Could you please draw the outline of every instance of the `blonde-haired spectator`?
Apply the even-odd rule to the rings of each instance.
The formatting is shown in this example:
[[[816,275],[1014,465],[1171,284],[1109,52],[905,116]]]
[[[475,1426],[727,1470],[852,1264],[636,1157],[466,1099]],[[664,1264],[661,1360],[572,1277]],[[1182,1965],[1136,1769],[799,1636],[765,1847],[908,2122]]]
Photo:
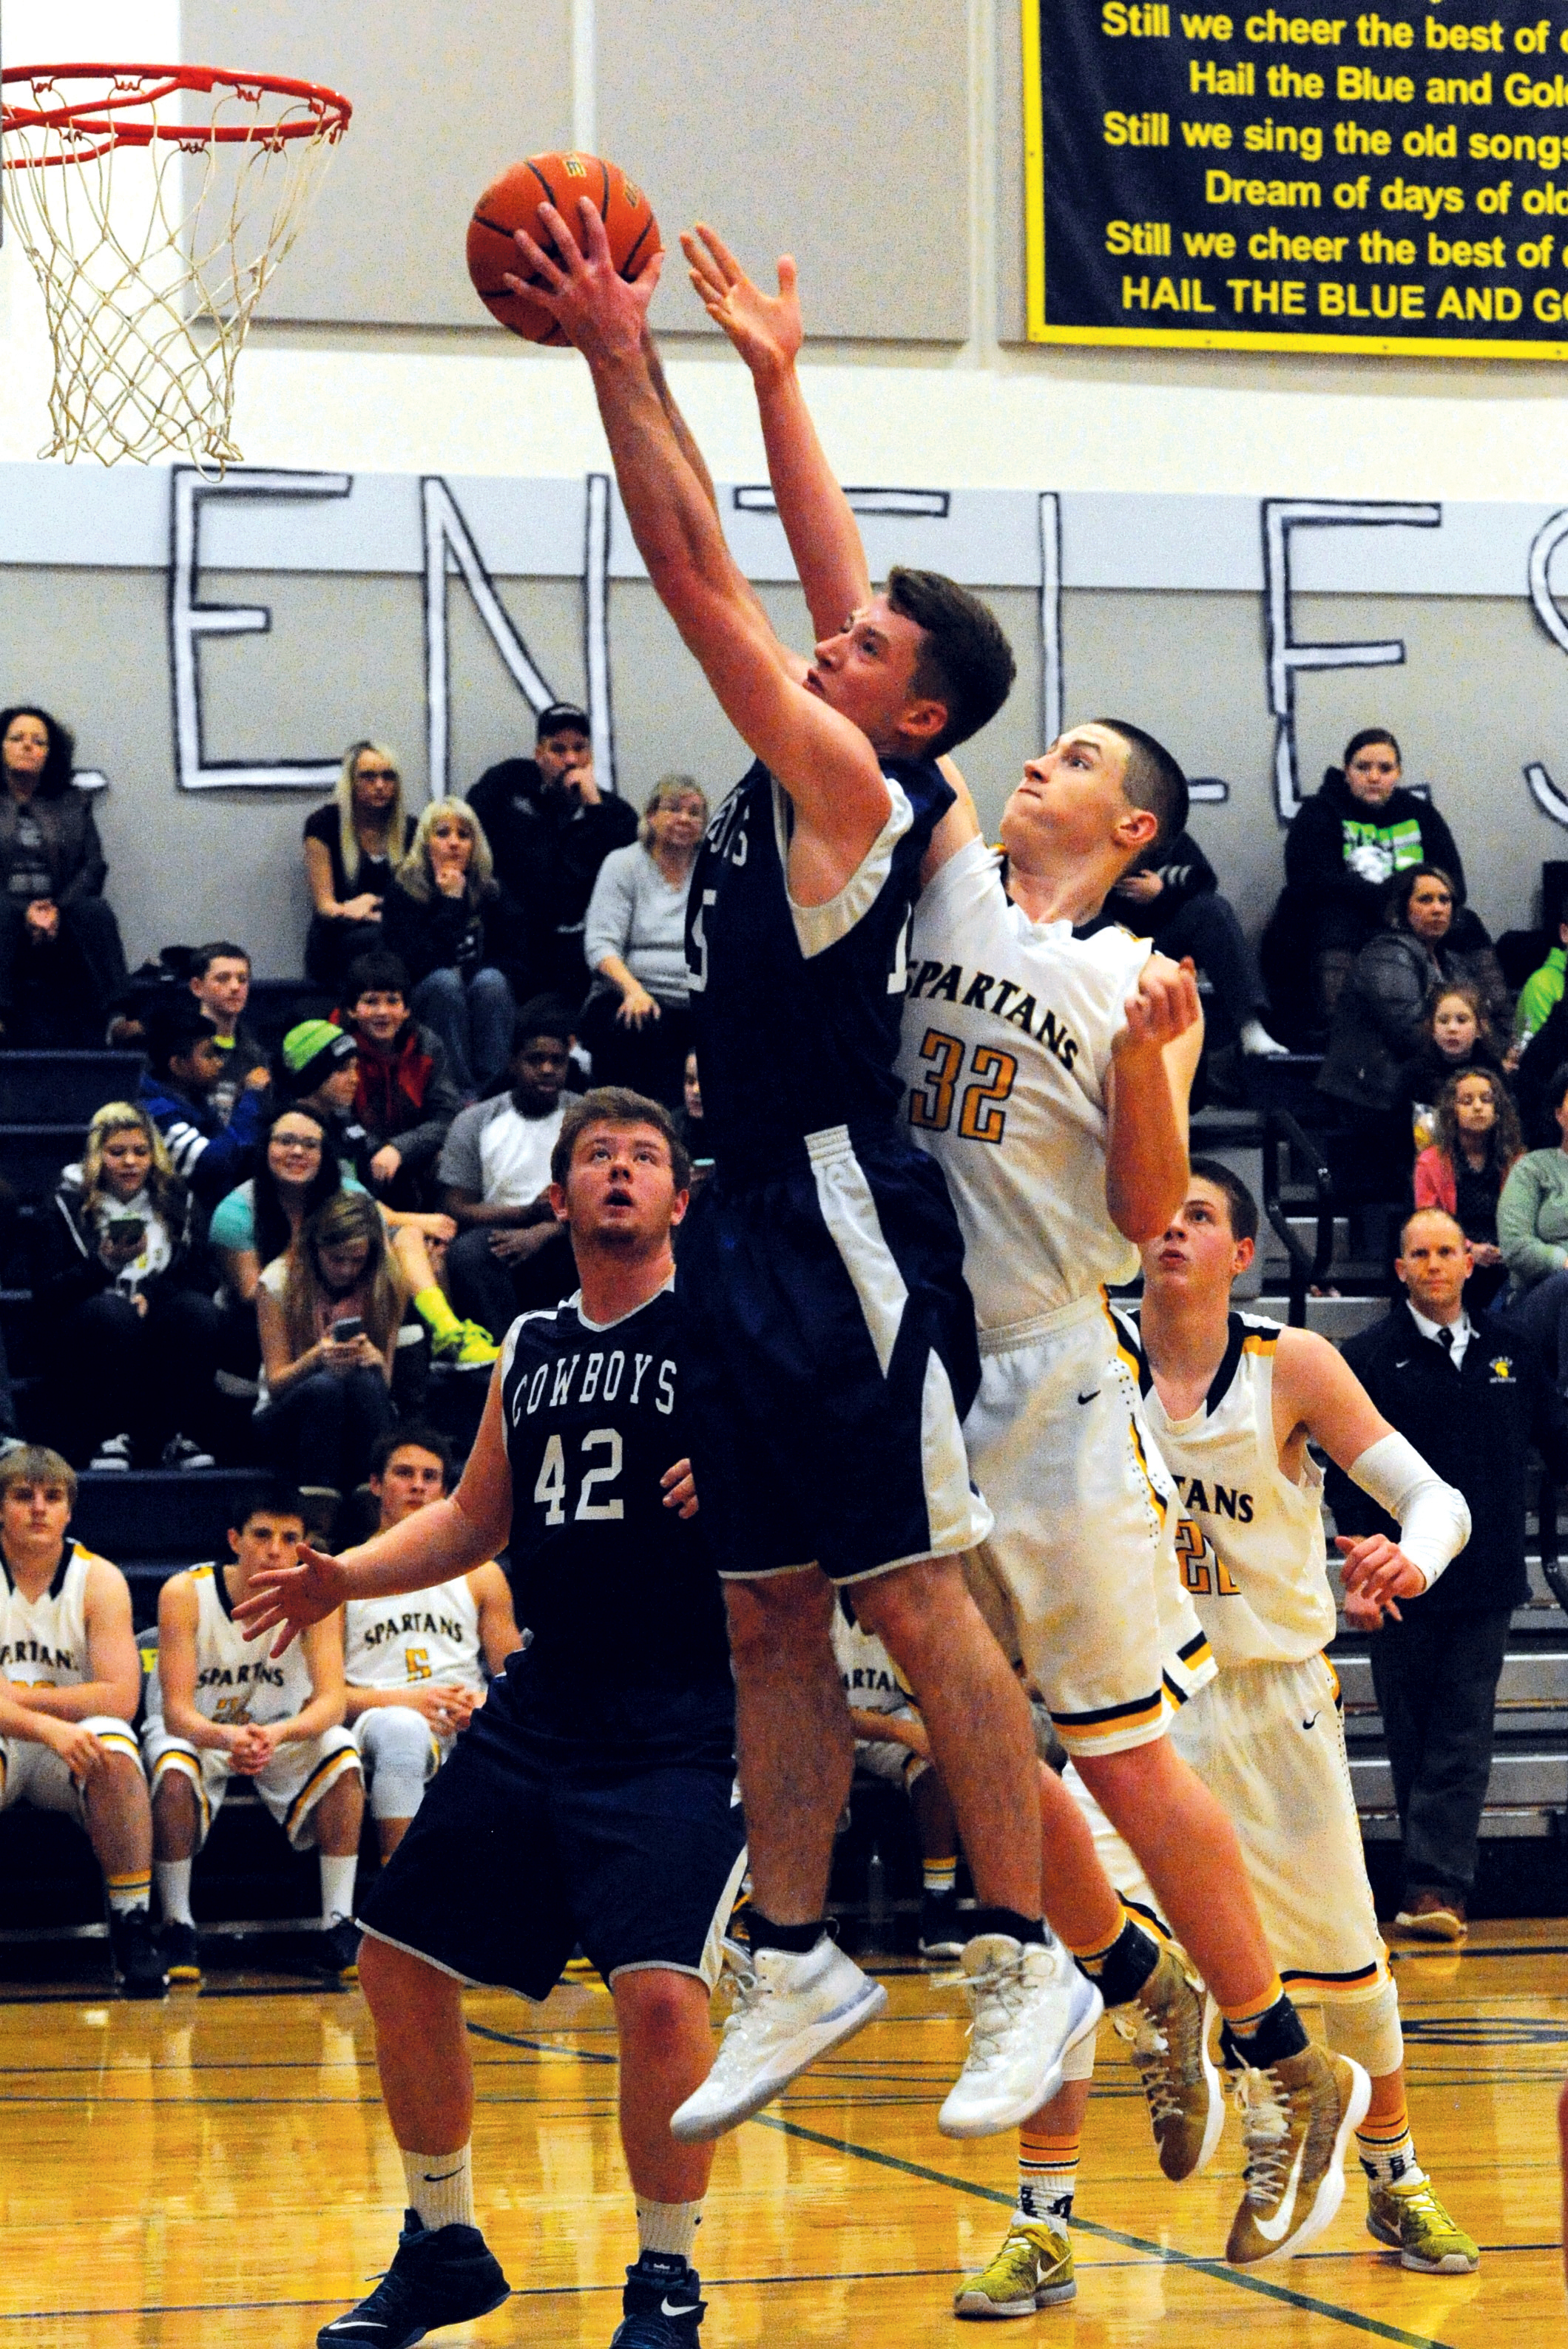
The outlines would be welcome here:
[[[136,1464],[209,1468],[221,1325],[193,1195],[173,1170],[165,1141],[145,1107],[114,1101],[94,1113],[80,1162],[66,1167],[43,1221],[36,1292],[47,1344],[55,1414],[69,1448],[96,1471],[126,1470]]]
[[[451,1072],[465,1102],[484,1095],[502,1079],[509,1054],[514,1009],[527,951],[524,923],[515,901],[494,876],[493,857],[483,825],[465,802],[446,798],[427,805],[383,905],[383,943],[403,961],[410,981],[410,1009],[436,1033],[445,1049]]]
[[[333,798],[306,819],[303,853],[313,908],[306,951],[306,972],[319,986],[335,988],[351,958],[381,944],[381,904],[410,842],[415,821],[405,812],[401,780],[395,754],[382,743],[361,739],[346,751]]]

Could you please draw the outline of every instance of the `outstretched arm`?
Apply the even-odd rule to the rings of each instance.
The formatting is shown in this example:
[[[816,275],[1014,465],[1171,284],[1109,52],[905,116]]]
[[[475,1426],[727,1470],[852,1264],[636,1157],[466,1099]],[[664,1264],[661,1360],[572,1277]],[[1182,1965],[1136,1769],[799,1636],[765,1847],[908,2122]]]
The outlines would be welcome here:
[[[803,341],[795,263],[786,254],[778,263],[779,295],[764,295],[712,229],[700,222],[680,238],[693,286],[710,316],[725,332],[752,373],[775,502],[818,636],[838,634],[848,617],[870,598],[870,583],[864,544],[852,509],[823,451],[799,379],[796,362]]]
[[[579,206],[585,250],[552,207],[541,205],[538,215],[563,260],[557,263],[522,231],[516,241],[531,272],[528,292],[554,315],[589,365],[627,516],[653,584],[732,722],[791,796],[813,833],[859,860],[886,819],[890,798],[876,755],[859,730],[805,688],[805,667],[780,644],[725,544],[706,478],[692,468],[655,379],[646,316],[654,273],[651,267],[631,285],[618,278],[597,211],[585,200]]]

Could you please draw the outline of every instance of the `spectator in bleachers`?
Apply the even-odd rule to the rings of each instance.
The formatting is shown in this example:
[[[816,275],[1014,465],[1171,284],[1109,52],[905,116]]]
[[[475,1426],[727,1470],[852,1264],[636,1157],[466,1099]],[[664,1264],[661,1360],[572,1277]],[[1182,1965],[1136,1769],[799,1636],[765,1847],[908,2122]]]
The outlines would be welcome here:
[[[1151,937],[1160,953],[1179,961],[1188,956],[1210,982],[1210,1036],[1212,1047],[1222,1050],[1237,1045],[1250,1056],[1275,1057],[1286,1050],[1264,1025],[1269,1003],[1255,957],[1229,900],[1218,893],[1216,872],[1190,833],[1184,830],[1161,854],[1159,864],[1127,872],[1114,886],[1098,918],[1085,926],[1085,936],[1113,922]]]
[[[251,963],[247,950],[227,940],[215,940],[193,949],[189,965],[188,989],[213,1022],[218,1047],[224,1057],[223,1074],[206,1098],[226,1124],[244,1084],[255,1070],[267,1067],[267,1052],[243,1022],[251,986]]]
[[[702,1099],[697,1053],[692,1050],[687,1052],[683,1072],[682,1102],[675,1119],[677,1131],[694,1164],[701,1161],[711,1166],[711,1160],[705,1136]]]
[[[223,1196],[211,1214],[208,1234],[228,1294],[237,1306],[252,1310],[263,1266],[287,1253],[306,1218],[342,1187],[362,1188],[351,1168],[345,1169],[329,1145],[326,1119],[317,1109],[292,1102],[275,1109],[263,1136],[260,1164],[254,1175]]]
[[[258,1439],[274,1465],[299,1487],[308,1506],[308,1522],[326,1539],[343,1499],[367,1478],[374,1443],[396,1423],[390,1391],[392,1359],[405,1300],[379,1209],[362,1193],[340,1191],[306,1218],[287,1253],[264,1267],[255,1297],[264,1373],[255,1424]]]
[[[1529,1445],[1539,1444],[1558,1475],[1568,1462],[1568,1417],[1528,1337],[1512,1321],[1465,1303],[1471,1253],[1458,1223],[1448,1214],[1426,1208],[1406,1220],[1397,1268],[1406,1294],[1383,1320],[1349,1340],[1342,1350],[1378,1411],[1467,1501],[1472,1520],[1469,1542],[1426,1594],[1387,1609],[1370,1650],[1374,1683],[1385,1726],[1402,1834],[1405,1892],[1397,1924],[1424,1939],[1462,1939],[1493,1745],[1495,1701],[1511,1610],[1526,1601],[1525,1516]],[[1331,1460],[1326,1488],[1339,1536],[1398,1535],[1398,1526]],[[1376,1628],[1346,1604],[1352,1628]]]
[[[67,1433],[66,1444],[95,1472],[123,1471],[141,1464],[182,1469],[209,1468],[221,1323],[195,1199],[173,1170],[164,1139],[143,1107],[113,1102],[94,1113],[80,1162],[66,1168],[40,1228],[36,1297],[49,1363],[54,1414]]]
[[[1420,1044],[1395,1073],[1393,1107],[1403,1131],[1407,1124],[1414,1152],[1424,1151],[1434,1139],[1437,1100],[1449,1079],[1468,1069],[1477,1068],[1498,1073],[1503,1066],[1501,1050],[1479,989],[1468,982],[1452,982],[1434,988],[1428,999]]]
[[[1379,1165],[1367,1171],[1392,1186],[1387,1196],[1406,1195],[1410,1161],[1407,1134],[1396,1132],[1391,1119],[1399,1070],[1421,1047],[1428,1002],[1434,989],[1468,983],[1488,1018],[1506,1014],[1507,990],[1490,942],[1458,947],[1452,939],[1456,903],[1455,884],[1438,867],[1417,864],[1397,874],[1386,898],[1385,926],[1358,953],[1336,1009],[1317,1087],[1341,1105],[1341,1123],[1360,1131]]]
[[[0,1778],[0,1811],[22,1802],[73,1818],[85,1829],[107,1883],[112,1951],[127,1997],[162,1997],[168,1985],[150,1921],[151,1821],[146,1782],[131,1723],[140,1702],[141,1676],[129,1588],[120,1569],[67,1537],[78,1489],[74,1470],[56,1451],[26,1444],[0,1464],[0,1733],[7,1764]]]
[[[1481,1066],[1450,1074],[1440,1090],[1434,1114],[1435,1138],[1416,1159],[1413,1179],[1415,1206],[1438,1208],[1457,1218],[1469,1241],[1475,1269],[1469,1286],[1471,1304],[1490,1307],[1508,1277],[1498,1239],[1497,1214],[1502,1185],[1523,1149],[1518,1116],[1502,1075]]]
[[[342,1009],[335,1015],[358,1045],[358,1071],[353,1110],[372,1143],[368,1170],[373,1192],[392,1206],[415,1209],[424,1205],[441,1144],[462,1100],[448,1067],[445,1048],[433,1030],[416,1022],[409,1009],[409,976],[400,958],[383,949],[357,957],[345,975]]]
[[[269,1075],[265,1066],[251,1071],[225,1125],[208,1098],[223,1078],[225,1064],[212,1019],[187,992],[178,991],[153,1006],[145,1019],[147,1063],[138,1099],[163,1136],[173,1169],[207,1209],[254,1171],[268,1109]]]
[[[1514,1037],[1521,1047],[1528,1045],[1563,999],[1568,976],[1568,903],[1561,910],[1557,926],[1559,943],[1549,950],[1545,962],[1527,978],[1521,990],[1515,1009]]]
[[[1321,789],[1305,802],[1289,827],[1284,846],[1285,886],[1263,938],[1262,963],[1273,1003],[1300,1035],[1328,1029],[1360,950],[1380,929],[1389,881],[1414,867],[1439,867],[1449,876],[1459,904],[1464,898],[1464,872],[1449,827],[1430,802],[1402,785],[1400,746],[1387,730],[1371,727],[1354,735],[1345,749],[1342,767],[1326,769]]]
[[[855,1736],[855,1769],[880,1782],[899,1786],[909,1798],[921,1858],[922,1893],[919,1931],[919,1952],[926,1957],[957,1957],[967,1937],[960,1919],[956,1891],[958,1833],[950,1799],[931,1759],[929,1737],[919,1712],[882,1642],[858,1624],[849,1589],[840,1588],[835,1603],[832,1625],[833,1648]]]
[[[503,761],[485,771],[467,795],[492,843],[497,873],[522,906],[529,931],[526,993],[555,992],[580,1004],[591,981],[582,939],[586,912],[597,873],[608,854],[635,842],[638,827],[635,811],[617,795],[601,790],[594,774],[589,720],[580,707],[556,703],[540,713],[535,757]]]
[[[281,1052],[286,1080],[299,1107],[311,1110],[324,1122],[327,1150],[337,1155],[345,1188],[373,1193],[377,1141],[358,1116],[358,1054],[355,1034],[325,1019],[300,1022],[284,1038]],[[489,1367],[499,1351],[486,1330],[461,1319],[453,1312],[440,1282],[432,1250],[444,1248],[456,1236],[458,1226],[448,1213],[400,1207],[381,1201],[380,1210],[409,1298],[430,1330],[433,1355],[466,1371]]]
[[[357,1980],[358,1932],[352,1922],[357,1859],[364,1811],[363,1776],[355,1741],[345,1727],[342,1618],[337,1614],[307,1629],[280,1661],[268,1658],[265,1642],[248,1644],[233,1614],[258,1570],[293,1564],[306,1526],[299,1495],[285,1487],[254,1496],[227,1538],[234,1557],[173,1575],[160,1590],[157,1692],[150,1688],[142,1751],[151,1782],[156,1871],[163,1924],[163,1955],[173,1982],[200,1982],[201,1971],[190,1893],[192,1868],[234,1775],[249,1781],[294,1849],[317,1850],[321,1903],[320,1970],[342,1988]]]
[[[22,1443],[4,1331],[0,1328],[0,1461],[4,1461]],[[12,1257],[21,1231],[18,1198],[11,1185],[0,1179],[0,1267],[5,1267]]]
[[[1560,1137],[1558,1147],[1530,1150],[1514,1164],[1504,1183],[1498,1206],[1498,1240],[1511,1279],[1505,1309],[1511,1325],[1522,1330],[1535,1347],[1558,1386],[1568,1392],[1568,1063],[1560,1064],[1543,1095],[1554,1116]]]
[[[427,806],[383,906],[385,947],[401,958],[412,985],[409,1008],[441,1039],[453,1081],[466,1101],[481,1096],[498,1081],[507,1061],[515,1002],[526,964],[524,918],[511,893],[495,878],[489,843],[477,816],[461,801],[442,800]]]
[[[521,1643],[509,1586],[500,1566],[491,1559],[452,1580],[409,1594],[348,1601],[344,1610],[347,1713],[369,1779],[370,1806],[383,1861],[397,1848],[420,1806],[425,1785],[451,1754],[457,1735],[485,1700],[488,1683]],[[381,1534],[446,1495],[453,1465],[445,1439],[431,1427],[402,1426],[379,1440],[371,1454],[369,1483],[378,1508]]]
[[[680,1107],[691,1029],[685,939],[687,893],[709,812],[706,795],[690,776],[672,774],[660,779],[646,803],[639,843],[612,851],[600,866],[585,917],[584,949],[596,980],[579,1018],[579,1039],[591,1055],[594,1084],[628,1087],[673,1109]]]
[[[576,1285],[569,1241],[549,1202],[550,1159],[564,1115],[576,1095],[566,1092],[576,1014],[559,999],[537,998],[517,1014],[509,1092],[459,1112],[442,1149],[437,1170],[446,1206],[459,1226],[459,1237],[448,1252],[448,1276],[456,1309],[500,1337],[518,1312],[557,1301]]]
[[[333,799],[307,817],[304,829],[304,855],[313,909],[306,949],[306,974],[321,988],[336,990],[349,960],[380,944],[383,902],[411,841],[415,820],[404,812],[401,781],[395,756],[382,745],[361,740],[346,753]]]
[[[108,1005],[126,982],[126,965],[118,923],[102,893],[107,868],[89,795],[73,782],[74,737],[47,711],[29,706],[0,709],[0,755],[5,788],[0,793],[0,1041],[15,1048],[84,1048],[101,1041]]]

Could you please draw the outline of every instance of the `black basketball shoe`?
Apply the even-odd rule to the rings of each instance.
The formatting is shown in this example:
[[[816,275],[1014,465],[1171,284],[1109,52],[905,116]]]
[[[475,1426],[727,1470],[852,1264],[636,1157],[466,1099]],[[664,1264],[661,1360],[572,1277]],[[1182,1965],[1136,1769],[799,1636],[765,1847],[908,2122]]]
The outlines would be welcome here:
[[[624,2318],[612,2336],[610,2349],[700,2349],[701,2320],[705,2311],[698,2273],[681,2255],[644,2251],[636,2265],[628,2269],[623,2298]]]
[[[168,1981],[147,1909],[141,1909],[111,1915],[110,1934],[114,1961],[120,1979],[121,1994],[128,1999],[162,1998],[168,1992]]]
[[[499,2307],[511,2292],[506,2278],[477,2228],[457,2223],[431,2230],[409,2209],[394,2261],[373,2292],[348,2313],[325,2324],[317,2334],[318,2349],[338,2349],[338,2344],[363,2344],[363,2349],[410,2349],[431,2331],[478,2318]]]

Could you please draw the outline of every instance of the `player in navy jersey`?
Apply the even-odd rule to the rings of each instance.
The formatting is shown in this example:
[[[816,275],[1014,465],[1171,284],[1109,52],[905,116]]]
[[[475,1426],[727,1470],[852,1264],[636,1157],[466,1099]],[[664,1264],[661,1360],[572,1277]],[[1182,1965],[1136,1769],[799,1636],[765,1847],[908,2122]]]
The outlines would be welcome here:
[[[711,2064],[709,2002],[746,1857],[734,1772],[734,1706],[722,1602],[698,1532],[686,1444],[685,1370],[670,1236],[686,1211],[691,1166],[666,1110],[635,1094],[607,1087],[571,1105],[553,1153],[551,1203],[570,1231],[582,1287],[571,1299],[514,1323],[494,1373],[477,1444],[457,1491],[337,1560],[303,1548],[301,1566],[259,1579],[250,1629],[300,1628],[346,1599],[431,1588],[510,1546],[510,1578],[525,1640],[459,1740],[363,1908],[360,1978],[375,2019],[382,2089],[405,2163],[410,2207],[391,2271],[361,2306],[322,2328],[317,2340],[403,2349],[431,2328],[480,2316],[507,2296],[505,2278],[474,2225],[469,2149],[474,2089],[460,1997],[463,1982],[503,1984],[543,2000],[578,1941],[611,1987],[620,2040],[622,2137],[637,2201],[640,2251],[626,2284],[620,2349],[691,2349],[704,2308],[691,2255],[711,2148],[675,2142],[669,2117]]]
[[[951,579],[897,567],[876,595],[846,502],[839,534],[791,536],[818,642],[809,663],[784,647],[726,547],[710,477],[666,387],[646,320],[657,264],[629,286],[618,276],[592,205],[572,223],[541,207],[556,258],[518,234],[532,288],[588,361],[628,521],[655,586],[757,764],[713,816],[688,895],[691,1009],[714,1173],[697,1198],[680,1250],[692,1449],[707,1538],[726,1589],[753,1886],[752,1961],[711,2077],[674,2117],[676,2135],[695,2140],[732,2127],[882,2009],[886,1994],[836,1948],[824,1920],[834,1826],[851,1782],[854,1739],[830,1641],[834,1585],[854,1584],[857,1618],[883,1641],[915,1695],[956,1815],[981,1904],[963,1961],[976,2016],[967,2061],[940,2117],[951,2135],[1002,2128],[1095,2022],[1099,2001],[1042,1922],[1039,1784],[1027,1703],[968,1594],[960,1560],[991,1524],[970,1479],[960,1426],[980,1378],[973,1318],[946,1186],[898,1128],[893,1064],[905,979],[904,941],[926,846],[952,797],[937,759],[988,722],[1012,687],[1013,657],[992,615]],[[756,376],[771,466],[785,409],[798,416],[798,314],[787,301],[792,347]],[[787,485],[774,481],[788,531]]]

